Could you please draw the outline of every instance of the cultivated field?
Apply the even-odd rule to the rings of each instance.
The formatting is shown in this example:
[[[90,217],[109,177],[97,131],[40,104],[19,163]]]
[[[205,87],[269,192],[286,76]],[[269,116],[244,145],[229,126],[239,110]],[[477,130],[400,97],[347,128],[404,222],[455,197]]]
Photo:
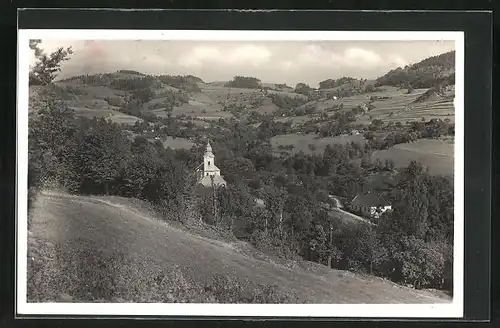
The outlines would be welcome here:
[[[417,101],[429,89],[416,89],[409,93],[404,89],[388,86],[381,86],[374,92],[335,99],[324,99],[311,101],[298,107],[315,106],[318,112],[325,111],[331,114],[339,110],[332,107],[343,105],[342,111],[349,111],[361,105],[370,103],[374,108],[364,115],[359,115],[356,124],[368,124],[374,119],[397,122],[436,118],[454,120],[454,88],[450,87],[442,94],[431,95],[428,99]],[[189,101],[173,108],[172,115],[177,116],[184,115],[213,119],[233,117],[232,113],[224,110],[224,106],[241,106],[246,113],[253,111],[263,114],[270,114],[279,109],[271,100],[270,95],[277,94],[294,98],[305,98],[305,96],[294,92],[291,88],[281,90],[268,90],[268,97],[258,89],[233,88],[225,87],[223,82],[215,83],[197,83],[201,91],[188,93]],[[94,111],[96,116],[101,117],[111,114],[110,110],[116,111],[120,108],[107,103],[106,98],[124,100],[125,92],[106,87],[85,85],[71,82],[59,82],[58,86],[77,89],[77,93],[67,102],[73,107],[81,109],[82,115],[89,116],[93,114],[82,109],[88,109]],[[168,100],[161,94],[167,91],[179,92],[179,89],[160,83],[158,87],[154,90],[157,96],[142,107],[145,112],[150,112],[160,117],[167,117],[166,108],[153,108],[153,106]],[[306,115],[294,117],[278,117],[278,121],[289,121],[293,123],[303,123],[311,120],[313,116]],[[111,118],[119,122],[134,122],[130,117],[118,116]],[[272,84],[262,84],[272,86]]]

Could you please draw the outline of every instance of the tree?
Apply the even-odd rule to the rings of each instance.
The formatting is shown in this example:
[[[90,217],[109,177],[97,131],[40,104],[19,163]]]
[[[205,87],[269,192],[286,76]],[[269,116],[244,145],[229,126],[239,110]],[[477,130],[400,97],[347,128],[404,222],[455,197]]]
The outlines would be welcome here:
[[[440,281],[444,274],[445,262],[445,257],[442,250],[440,250],[437,244],[426,243],[425,241],[414,236],[410,236],[402,238],[402,247],[401,251],[397,252],[394,257],[401,267],[403,278],[405,282],[410,283],[416,288],[420,289],[436,281]]]
[[[120,128],[115,124],[109,123],[102,119],[93,119],[85,130],[81,130],[78,136],[77,144],[73,152],[73,164],[75,172],[79,179],[81,192],[95,194],[105,194],[114,193],[114,188],[119,177],[124,161],[127,156],[127,151],[129,146],[127,141],[122,134]]]
[[[71,159],[75,141],[74,137],[78,128],[74,123],[75,118],[74,111],[67,107],[63,102],[50,99],[53,95],[49,95],[49,99],[43,99],[37,104],[29,118],[28,159],[28,177],[29,187],[43,187],[46,183],[55,184],[59,187],[67,187],[73,190]]]
[[[227,187],[217,190],[217,196],[218,208],[220,216],[220,220],[219,225],[222,225],[230,230],[232,230],[235,220],[241,220],[245,222],[252,217],[252,211],[255,203],[252,196],[248,194],[242,185],[231,185]]]
[[[29,85],[44,85],[52,83],[60,69],[61,62],[68,60],[73,52],[71,47],[65,48],[61,47],[47,56],[39,46],[42,41],[38,39],[29,40],[29,48],[34,51],[36,61],[34,65],[30,70],[29,77]]]
[[[429,211],[428,186],[426,182],[426,173],[423,167],[419,163],[412,161],[407,168],[403,169],[398,178],[398,182],[394,191],[391,196],[392,200],[393,208],[389,216],[380,222],[379,227],[384,235],[392,240],[396,240],[404,236],[413,235],[419,238],[424,238],[428,232],[429,224]]]
[[[302,83],[297,83],[297,84],[295,88],[295,92],[301,94],[305,95],[309,95],[312,90],[313,90],[308,84]]]
[[[374,133],[372,131],[368,131],[364,133],[364,138],[368,141],[370,141],[374,139],[375,137]]]
[[[309,229],[304,237],[304,241],[306,246],[307,255],[307,259],[319,262],[324,259],[327,252],[327,242],[328,238],[326,233],[322,225],[315,223]]]

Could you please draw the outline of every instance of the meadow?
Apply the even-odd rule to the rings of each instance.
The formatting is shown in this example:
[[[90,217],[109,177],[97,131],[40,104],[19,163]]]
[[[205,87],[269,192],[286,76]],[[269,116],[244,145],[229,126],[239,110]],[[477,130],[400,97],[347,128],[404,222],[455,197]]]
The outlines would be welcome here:
[[[383,162],[390,159],[395,162],[396,167],[406,167],[412,160],[419,161],[429,169],[429,173],[435,175],[440,175],[453,176],[454,168],[454,143],[450,140],[422,139],[412,143],[399,144],[389,149],[385,150],[375,151],[372,156],[379,159]]]
[[[320,138],[317,134],[288,134],[284,135],[278,135],[271,138],[271,144],[276,151],[281,151],[280,146],[294,145],[292,151],[294,153],[302,151],[307,154],[322,153],[327,145],[332,144],[343,144],[352,142],[361,143],[366,142],[362,134]],[[312,150],[310,145],[313,145]]]

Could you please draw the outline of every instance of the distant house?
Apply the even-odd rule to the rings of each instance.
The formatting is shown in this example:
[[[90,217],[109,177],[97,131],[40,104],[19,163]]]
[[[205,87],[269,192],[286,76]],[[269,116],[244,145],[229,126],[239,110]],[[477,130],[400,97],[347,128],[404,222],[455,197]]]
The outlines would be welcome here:
[[[392,206],[385,200],[381,197],[373,193],[370,192],[362,194],[359,194],[353,198],[350,205],[351,209],[358,212],[363,214],[372,218],[379,218],[381,214],[387,211],[392,209]]]

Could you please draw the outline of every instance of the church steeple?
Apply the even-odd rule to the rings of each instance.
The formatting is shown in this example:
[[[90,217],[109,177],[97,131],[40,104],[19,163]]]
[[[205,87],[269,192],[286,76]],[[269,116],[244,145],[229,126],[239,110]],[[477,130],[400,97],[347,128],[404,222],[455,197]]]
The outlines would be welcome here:
[[[199,171],[199,182],[206,187],[217,185],[220,186],[225,186],[226,184],[220,173],[220,169],[215,165],[215,156],[213,152],[212,146],[210,144],[209,140],[207,140],[206,150],[204,156],[203,166],[203,170],[201,170],[201,164]]]
[[[212,153],[212,148],[209,141],[207,141],[206,151],[207,155],[208,153]]]

